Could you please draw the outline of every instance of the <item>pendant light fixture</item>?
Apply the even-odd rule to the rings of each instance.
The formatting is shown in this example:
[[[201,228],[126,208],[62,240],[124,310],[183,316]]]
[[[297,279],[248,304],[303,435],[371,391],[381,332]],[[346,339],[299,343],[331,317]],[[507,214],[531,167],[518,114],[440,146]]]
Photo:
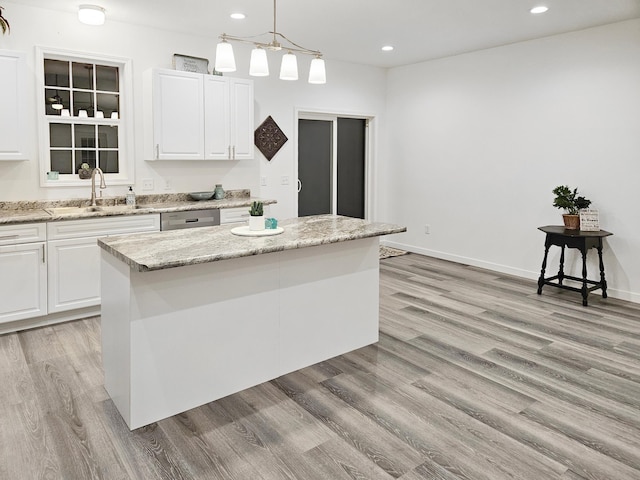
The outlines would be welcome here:
[[[254,41],[249,38],[231,36],[224,33],[219,37],[221,41],[216,46],[215,70],[219,72],[232,72],[236,70],[235,59],[230,41],[255,45],[251,55],[249,74],[253,76],[269,76],[269,71],[266,50],[274,51],[287,50],[281,59],[280,80],[298,80],[297,59],[295,53],[309,55],[314,57],[311,63],[308,81],[312,84],[326,84],[326,77],[325,64],[320,51],[307,49],[293,42],[277,31],[276,26],[277,0],[274,0],[273,30],[266,33],[272,35],[271,41],[267,43]],[[288,44],[283,46],[277,39],[280,38]]]

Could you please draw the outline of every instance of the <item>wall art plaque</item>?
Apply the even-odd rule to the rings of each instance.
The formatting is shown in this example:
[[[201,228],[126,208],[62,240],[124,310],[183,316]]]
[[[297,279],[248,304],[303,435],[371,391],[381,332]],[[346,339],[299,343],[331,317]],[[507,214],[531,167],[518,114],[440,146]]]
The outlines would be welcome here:
[[[273,158],[283,145],[287,142],[288,138],[276,123],[271,116],[268,116],[260,126],[254,131],[254,142],[256,146],[269,162]]]

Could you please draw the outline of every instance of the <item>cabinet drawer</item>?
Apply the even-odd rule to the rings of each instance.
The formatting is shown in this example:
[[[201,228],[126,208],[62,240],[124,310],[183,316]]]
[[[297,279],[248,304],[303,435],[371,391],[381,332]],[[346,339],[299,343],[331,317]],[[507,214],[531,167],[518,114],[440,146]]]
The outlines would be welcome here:
[[[226,224],[235,223],[248,222],[250,214],[249,213],[249,207],[242,207],[238,208],[220,209],[220,224]]]
[[[159,231],[160,227],[160,219],[159,214],[151,214],[149,215],[119,216],[87,219],[53,222],[47,223],[47,235],[49,240],[86,237],[91,236],[98,236],[115,235],[142,232],[152,232]]]
[[[34,223],[32,224],[24,224],[4,225],[0,226],[0,245],[20,244],[37,242],[46,240],[46,223]]]

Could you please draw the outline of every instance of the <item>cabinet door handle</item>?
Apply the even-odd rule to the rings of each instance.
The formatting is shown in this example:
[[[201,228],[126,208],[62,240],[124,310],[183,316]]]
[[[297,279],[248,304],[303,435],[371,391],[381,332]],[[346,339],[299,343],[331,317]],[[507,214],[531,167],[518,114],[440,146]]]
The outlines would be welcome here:
[[[42,262],[45,263],[46,263],[46,247],[43,243],[42,248]]]
[[[0,236],[0,240],[6,240],[15,239],[19,238],[19,235],[6,235],[4,236]]]
[[[159,159],[159,144],[156,144],[155,153],[155,158],[158,159]]]
[[[297,193],[300,193],[302,189],[302,183],[300,179],[298,179],[297,182]]]
[[[232,159],[235,160],[235,144],[232,148]]]
[[[231,147],[229,144],[228,149],[228,159],[231,159]]]

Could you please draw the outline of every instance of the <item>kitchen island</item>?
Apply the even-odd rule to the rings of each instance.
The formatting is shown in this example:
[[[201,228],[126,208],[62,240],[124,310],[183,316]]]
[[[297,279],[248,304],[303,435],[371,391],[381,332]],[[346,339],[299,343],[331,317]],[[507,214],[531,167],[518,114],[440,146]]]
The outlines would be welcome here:
[[[130,429],[135,429],[310,365],[376,342],[378,338],[379,236],[406,231],[404,227],[338,216],[325,215],[280,221],[285,233],[267,237],[239,237],[231,233],[231,225],[100,239],[102,296],[102,335],[105,387]]]

